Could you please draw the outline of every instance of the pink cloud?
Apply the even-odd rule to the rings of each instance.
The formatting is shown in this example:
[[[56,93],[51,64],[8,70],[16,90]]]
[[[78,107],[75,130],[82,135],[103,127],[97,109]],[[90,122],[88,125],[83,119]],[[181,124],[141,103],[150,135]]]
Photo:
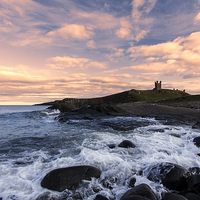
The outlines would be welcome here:
[[[50,31],[47,35],[51,37],[61,37],[67,39],[71,38],[81,40],[89,39],[90,38],[94,35],[93,28],[90,26],[86,26],[78,24],[64,24],[61,28],[53,31]]]
[[[195,25],[196,24],[200,22],[200,11],[195,17],[194,20]]]
[[[144,45],[131,47],[126,51],[130,53],[131,53],[130,57],[147,56],[145,57],[154,56],[163,56],[167,54],[167,55],[174,54],[179,54],[183,47],[178,44],[180,43],[174,42],[165,42],[167,43],[162,43],[154,45]]]
[[[96,49],[96,45],[94,41],[95,40],[89,40],[91,41],[87,42],[87,47],[88,47],[92,49]]]
[[[117,62],[119,58],[124,56],[124,49],[118,48],[120,49],[114,48],[113,49],[112,47],[111,52],[110,54],[106,54],[106,56],[110,61]]]
[[[48,59],[48,63],[47,66],[48,66],[55,69],[61,69],[70,68],[74,68],[74,67],[82,69],[91,68],[105,69],[107,68],[105,63],[92,60],[87,58],[83,58],[74,56],[75,57],[66,56],[60,57],[62,56],[57,56]]]

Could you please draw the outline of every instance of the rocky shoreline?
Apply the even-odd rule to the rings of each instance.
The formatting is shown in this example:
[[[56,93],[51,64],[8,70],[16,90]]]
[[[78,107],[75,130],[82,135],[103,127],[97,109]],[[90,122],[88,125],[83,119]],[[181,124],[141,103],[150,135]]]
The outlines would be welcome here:
[[[146,177],[151,181],[162,184],[166,189],[166,191],[162,193],[161,198],[157,196],[148,184],[144,183],[135,186],[136,180],[134,174],[128,179],[129,185],[129,189],[121,196],[120,200],[200,200],[200,168],[196,167],[192,167],[187,170],[179,165],[172,163],[165,162],[163,163],[159,163],[149,166],[138,172],[135,172],[135,175],[139,174]],[[101,187],[90,186],[89,181],[96,179],[100,182],[102,186],[112,191],[112,185],[106,180],[104,176],[101,176],[101,171],[93,166],[82,166],[74,166],[65,168],[61,168],[57,169],[51,171],[45,175],[41,182],[41,186],[48,189],[49,191],[42,194],[37,197],[36,200],[64,200],[68,199],[73,200],[85,199],[78,191],[81,187],[87,189],[90,194],[94,196],[94,200],[115,200],[101,194]],[[135,145],[131,141],[125,140],[120,143],[117,147],[124,148],[135,148]],[[200,148],[200,137],[196,137],[193,141],[196,146]],[[118,181],[116,180],[112,180],[112,184]],[[59,194],[53,192],[55,191],[59,192]]]
[[[185,107],[164,105],[153,103],[134,103],[114,104],[110,104],[104,105],[106,104],[94,105],[83,105],[79,107],[74,106],[70,108],[67,104],[59,103],[53,105],[48,108],[53,109],[58,109],[61,113],[59,117],[59,121],[66,122],[69,118],[82,119],[91,119],[99,117],[114,116],[129,116],[150,117],[154,117],[157,119],[165,119],[166,123],[170,124],[174,123],[181,124],[191,124],[195,126],[195,128],[200,128],[200,110]]]
[[[164,105],[166,105],[176,107],[181,107],[195,109],[200,109],[200,101],[195,101],[191,102],[182,102],[174,103],[176,102],[172,103],[167,103],[163,104]],[[162,106],[162,102],[161,104]]]
[[[136,181],[136,177],[132,176],[128,179],[129,183],[129,189],[121,196],[120,200],[200,200],[200,168],[197,167],[186,169],[176,164],[164,162],[166,163],[158,163],[143,169],[142,171],[137,172],[135,173],[146,177],[151,181],[162,184],[167,189],[162,194],[161,198],[157,196],[149,185],[144,183],[135,186]],[[200,129],[200,111],[198,110],[182,107],[178,107],[147,103],[125,103],[127,104],[107,105],[91,105],[93,106],[86,105],[70,110],[64,111],[62,106],[61,115],[56,119],[62,122],[66,122],[70,119],[93,119],[98,117],[117,116],[128,116],[153,117],[160,120],[164,120],[166,124],[190,124],[193,128]],[[101,194],[101,187],[90,188],[90,181],[98,179],[103,187],[107,188],[109,190],[113,190],[112,185],[118,180],[112,180],[112,184],[111,184],[101,176],[101,171],[93,166],[71,166],[71,167],[56,169],[46,174],[41,182],[41,186],[48,189],[49,191],[42,194],[37,197],[36,200],[80,200],[85,198],[75,191],[78,189],[83,188],[91,195],[95,196],[93,200],[115,200]],[[135,148],[135,144],[130,141],[126,140],[118,144],[108,144],[108,148],[116,148],[116,146],[123,148]],[[193,142],[196,146],[200,148],[200,137],[196,137]],[[57,109],[62,105],[56,106],[54,104],[53,109]],[[54,191],[58,191],[60,193],[55,193]]]

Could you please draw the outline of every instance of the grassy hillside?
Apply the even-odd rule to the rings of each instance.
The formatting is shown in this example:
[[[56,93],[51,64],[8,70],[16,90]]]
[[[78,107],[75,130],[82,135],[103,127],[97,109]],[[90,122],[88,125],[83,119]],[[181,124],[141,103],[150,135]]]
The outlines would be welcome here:
[[[139,102],[154,102],[167,100],[177,98],[191,96],[187,93],[182,91],[176,90],[162,89],[162,92],[157,92],[154,90],[134,90],[126,91],[119,93],[103,97],[97,98],[84,99],[80,99],[66,98],[60,101],[56,101],[52,102],[44,103],[46,105],[53,105],[59,103],[76,104],[78,107],[78,105],[87,104],[93,105],[100,104],[118,104],[122,103]]]
[[[200,101],[200,95],[187,95],[189,96],[184,96],[182,97],[169,99],[158,101],[160,103],[183,103],[192,102],[196,102]]]

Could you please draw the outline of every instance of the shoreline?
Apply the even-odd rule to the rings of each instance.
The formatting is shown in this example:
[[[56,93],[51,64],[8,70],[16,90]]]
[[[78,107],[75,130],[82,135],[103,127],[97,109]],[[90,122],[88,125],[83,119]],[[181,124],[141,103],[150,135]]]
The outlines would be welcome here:
[[[154,116],[170,116],[174,117],[178,119],[186,119],[194,121],[196,121],[196,122],[200,120],[200,110],[193,109],[185,107],[176,107],[167,105],[163,105],[154,103],[126,103],[124,104],[118,105],[116,106],[124,112],[124,113],[131,114],[143,117]]]
[[[177,107],[166,105],[162,105],[154,103],[122,103],[124,104],[94,105],[84,105],[80,107],[73,109],[68,106],[67,105],[67,109],[62,109],[65,108],[65,104],[60,105],[60,104],[55,105],[49,108],[52,109],[59,109],[61,113],[57,120],[62,121],[66,121],[71,118],[72,119],[88,119],[92,120],[92,119],[100,117],[119,116],[126,116],[149,117],[153,117],[158,120],[162,120],[164,124],[173,125],[177,125],[186,124],[199,129],[200,127],[200,110],[197,110],[189,108],[181,107]]]

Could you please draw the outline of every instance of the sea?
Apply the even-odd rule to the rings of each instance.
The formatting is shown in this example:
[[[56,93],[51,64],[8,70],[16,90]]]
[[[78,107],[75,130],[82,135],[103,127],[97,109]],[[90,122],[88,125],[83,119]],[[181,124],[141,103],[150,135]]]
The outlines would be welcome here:
[[[87,118],[70,118],[64,122],[59,120],[60,111],[47,109],[47,106],[18,106],[0,106],[0,199],[5,200],[34,200],[40,195],[50,190],[41,187],[41,182],[44,176],[53,169],[83,165],[88,165],[93,166],[101,170],[101,177],[87,182],[87,186],[77,189],[82,199],[93,200],[98,193],[110,199],[114,199],[119,200],[126,191],[130,188],[129,183],[132,178],[136,178],[135,186],[144,183],[148,184],[160,199],[162,193],[168,191],[162,184],[153,182],[147,179],[146,175],[141,175],[141,171],[149,166],[164,162],[168,162],[177,164],[187,169],[200,166],[200,157],[196,154],[200,153],[200,149],[193,144],[193,139],[200,135],[200,131],[192,128],[192,124],[178,124],[174,123],[170,125],[165,118],[157,119],[154,117],[120,116],[114,116]],[[124,140],[130,140],[135,144],[136,148],[122,148],[117,145]],[[99,188],[97,193],[92,190],[94,187]],[[53,194],[60,195],[60,192],[50,191]],[[115,148],[109,148],[109,145],[115,145]],[[65,199],[73,199],[70,196]],[[73,191],[68,191],[70,195]]]

